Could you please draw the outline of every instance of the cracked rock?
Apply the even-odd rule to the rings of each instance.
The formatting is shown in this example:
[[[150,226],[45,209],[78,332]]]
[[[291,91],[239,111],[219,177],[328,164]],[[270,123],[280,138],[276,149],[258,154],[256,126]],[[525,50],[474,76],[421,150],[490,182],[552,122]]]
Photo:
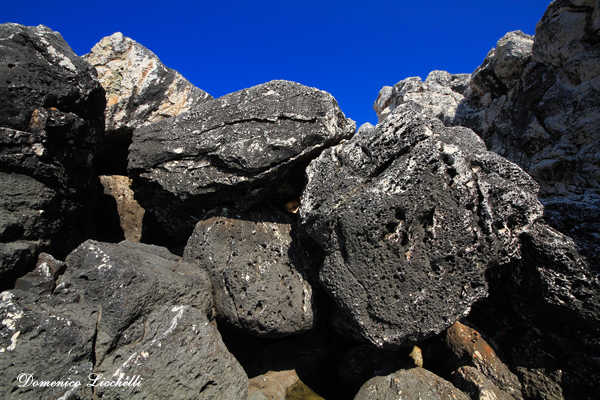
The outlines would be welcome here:
[[[281,199],[283,203],[298,197],[304,182],[304,166],[324,149],[352,135],[356,124],[344,116],[333,97],[326,92],[287,81],[273,81],[268,83],[233,93],[203,104],[178,116],[139,128],[134,132],[133,143],[130,148],[128,169],[134,181],[134,191],[143,208],[153,213],[168,234],[186,241],[195,225],[207,210],[220,205],[232,205],[241,210],[246,210],[269,196],[272,200]]]

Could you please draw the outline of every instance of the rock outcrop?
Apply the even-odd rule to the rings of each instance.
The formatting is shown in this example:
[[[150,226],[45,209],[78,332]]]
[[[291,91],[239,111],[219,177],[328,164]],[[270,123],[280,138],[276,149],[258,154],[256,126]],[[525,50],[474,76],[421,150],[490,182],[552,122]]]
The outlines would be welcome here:
[[[115,200],[121,228],[124,234],[124,239],[134,242],[139,242],[142,237],[143,219],[145,211],[134,198],[134,193],[131,189],[132,180],[126,176],[114,175],[109,176],[100,176],[99,178],[104,190],[104,194],[111,196]]]
[[[3,292],[0,307],[1,366],[8,381],[0,388],[4,398],[45,398],[76,395],[85,399],[100,397],[157,398],[201,398],[245,399],[247,392],[247,378],[240,366],[223,345],[220,336],[207,317],[212,311],[212,290],[207,276],[203,271],[173,255],[163,248],[124,241],[118,245],[87,241],[68,256],[66,271],[51,294],[41,296],[35,292],[16,290]],[[31,374],[36,381],[79,381],[79,387],[38,387],[23,384],[23,373]],[[138,386],[86,386],[97,379],[97,384],[103,381],[140,382]],[[47,367],[50,359],[52,368]]]
[[[59,34],[44,26],[28,27],[16,24],[1,24],[0,29],[0,153],[0,269],[1,288],[11,287],[17,277],[33,269],[39,251],[49,251],[59,257],[63,257],[86,238],[93,235],[92,212],[96,191],[97,180],[91,168],[97,143],[103,135],[104,92],[97,79],[95,70],[75,54]]]
[[[479,137],[467,128],[446,128],[438,120],[419,113],[406,104],[396,108],[376,129],[367,129],[350,140],[324,152],[307,169],[308,180],[300,206],[301,226],[325,251],[325,260],[320,273],[320,282],[341,308],[359,327],[365,337],[378,346],[408,346],[438,333],[468,313],[473,302],[487,295],[484,273],[488,268],[508,262],[518,256],[521,236],[543,213],[537,198],[537,184],[517,166],[488,151]]]
[[[135,131],[129,157],[129,172],[134,180],[134,189],[142,207],[153,213],[166,231],[173,236],[185,240],[189,237],[195,225],[210,208],[227,204],[243,211],[257,204],[268,196],[272,199],[282,199],[283,203],[298,197],[304,183],[304,166],[324,149],[352,135],[355,129],[354,122],[345,118],[333,97],[328,93],[288,81],[275,81],[227,95],[199,106],[176,117],[141,127]]]
[[[281,211],[265,209],[245,213],[223,208],[207,215],[208,219],[198,223],[185,248],[184,259],[189,262],[195,262],[209,272],[215,289],[215,305],[219,319],[230,326],[249,334],[274,337],[300,333],[313,328],[316,322],[316,294],[312,286],[319,266],[319,252],[311,253],[311,243],[299,236],[295,222]]]

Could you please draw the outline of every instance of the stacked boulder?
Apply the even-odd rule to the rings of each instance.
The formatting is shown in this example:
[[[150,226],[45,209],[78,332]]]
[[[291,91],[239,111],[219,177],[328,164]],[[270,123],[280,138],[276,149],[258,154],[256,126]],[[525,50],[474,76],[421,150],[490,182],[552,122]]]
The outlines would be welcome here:
[[[93,173],[92,166],[96,144],[102,139],[104,122],[104,90],[98,81],[95,69],[75,54],[60,35],[44,26],[28,27],[16,24],[2,24],[0,28],[0,61],[2,65],[0,73],[0,164],[0,280],[2,289],[12,287],[16,278],[33,269],[39,252],[48,251],[61,258],[93,233],[91,219],[96,196],[97,177]]]

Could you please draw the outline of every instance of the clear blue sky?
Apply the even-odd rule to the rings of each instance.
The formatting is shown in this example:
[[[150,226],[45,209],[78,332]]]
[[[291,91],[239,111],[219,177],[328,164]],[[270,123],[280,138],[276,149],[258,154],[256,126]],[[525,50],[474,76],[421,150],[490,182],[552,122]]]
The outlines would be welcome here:
[[[536,25],[549,4],[549,0],[497,0],[447,1],[429,0],[396,1],[366,0],[240,1],[217,0],[184,2],[176,0],[135,2],[131,1],[17,1],[7,0],[0,11],[0,22],[12,22],[28,25],[43,24],[61,33],[77,54],[84,55],[103,37],[119,31],[149,48],[169,67],[177,70],[194,84],[216,97],[275,79],[290,80],[331,92],[346,115],[361,124],[365,122],[377,123],[377,119],[372,107],[380,89],[410,76],[425,77],[431,70],[440,69],[453,73],[472,72],[483,60],[486,54],[507,31],[518,30],[534,35]]]

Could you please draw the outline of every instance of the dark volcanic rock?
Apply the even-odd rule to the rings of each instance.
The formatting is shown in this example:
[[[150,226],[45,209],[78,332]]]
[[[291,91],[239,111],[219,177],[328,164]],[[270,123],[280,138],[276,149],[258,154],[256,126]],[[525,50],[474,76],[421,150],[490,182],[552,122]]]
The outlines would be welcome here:
[[[0,100],[0,126],[24,131],[28,128],[32,112],[39,108],[55,107],[64,112],[71,112],[86,120],[102,120],[104,111],[104,91],[96,78],[96,73],[93,67],[76,55],[64,40],[60,34],[42,25],[35,27],[28,27],[12,23],[0,24]]]
[[[479,137],[466,128],[446,128],[437,119],[429,118],[404,105],[397,108],[378,127],[324,152],[307,169],[308,182],[302,198],[300,211],[302,228],[324,248],[326,256],[319,280],[339,306],[359,325],[363,335],[378,346],[404,346],[415,343],[442,331],[468,312],[472,303],[488,294],[483,272],[489,268],[509,261],[518,255],[520,244],[519,235],[527,231],[535,220],[541,217],[542,208],[537,199],[537,185],[519,167],[488,151]]]
[[[52,294],[43,296],[21,290],[3,291],[0,311],[2,322],[0,336],[2,351],[0,363],[7,380],[0,389],[4,398],[57,398],[68,391],[64,388],[17,388],[19,375],[24,371],[33,375],[36,380],[78,380],[84,385],[75,391],[81,398],[92,399],[92,389],[85,386],[91,373],[102,375],[101,380],[128,380],[137,375],[142,379],[139,387],[118,388],[94,387],[94,397],[161,398],[211,398],[244,399],[247,393],[247,377],[237,362],[227,351],[218,333],[205,315],[212,310],[212,296],[210,282],[203,271],[171,254],[164,248],[127,242],[116,245],[87,241],[70,254],[67,260],[68,267]]]
[[[1,288],[13,287],[14,279],[32,269],[38,253],[43,250],[63,257],[86,238],[94,234],[91,216],[96,194],[96,179],[91,168],[96,144],[103,134],[104,91],[96,78],[96,71],[72,51],[59,34],[43,26],[27,27],[15,24],[1,24],[0,29],[0,167],[1,173],[0,240],[2,266],[0,274]]]
[[[511,400],[514,398],[507,393],[499,389],[496,385],[477,369],[469,366],[463,366],[456,370],[452,377],[452,380],[455,386],[470,396],[472,400],[487,400],[491,399],[500,400]]]
[[[129,171],[134,180],[134,190],[141,205],[154,214],[167,232],[175,237],[186,240],[205,211],[216,206],[229,204],[243,210],[255,205],[268,196],[288,201],[298,196],[304,183],[304,166],[325,148],[351,136],[356,128],[354,122],[345,118],[333,97],[325,92],[287,81],[274,81],[228,95],[201,105],[176,117],[139,128],[135,131],[129,157]]]
[[[319,267],[318,248],[298,235],[295,221],[281,211],[266,209],[250,212],[240,213],[224,208],[213,212],[207,220],[198,223],[185,249],[184,260],[194,262],[209,272],[214,286],[217,317],[228,325],[249,334],[275,337],[299,333],[314,328],[316,307],[314,291],[311,284]]]
[[[447,400],[451,399],[460,400],[469,400],[468,396],[456,388],[449,382],[422,368],[417,367],[409,370],[401,370],[393,374],[383,377],[376,377],[368,381],[359,391],[354,400],[376,400],[399,399],[415,400],[419,399],[440,400]]]

